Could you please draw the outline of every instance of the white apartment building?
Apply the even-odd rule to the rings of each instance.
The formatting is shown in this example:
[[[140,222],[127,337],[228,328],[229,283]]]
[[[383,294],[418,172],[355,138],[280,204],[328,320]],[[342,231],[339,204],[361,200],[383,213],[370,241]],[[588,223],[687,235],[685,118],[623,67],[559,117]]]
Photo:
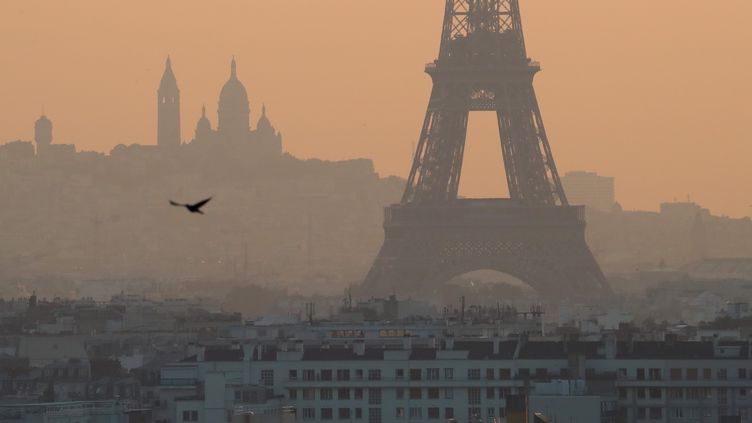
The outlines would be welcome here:
[[[229,348],[235,353],[219,353],[211,346],[183,362],[163,367],[162,386],[201,384],[210,373],[222,372],[243,386],[261,386],[269,400],[294,408],[298,421],[316,423],[323,422],[426,422],[454,420],[458,422],[511,422],[508,406],[524,395],[530,405],[545,404],[545,414],[556,414],[556,404],[577,404],[583,415],[600,415],[601,422],[718,422],[721,416],[739,416],[743,422],[751,422],[752,398],[752,349],[747,341],[711,342],[620,342],[608,335],[598,342],[553,339],[507,339],[495,338],[457,339],[448,335],[443,338],[386,338],[379,342],[356,339],[337,343],[292,341],[238,345]],[[577,392],[567,391],[564,396],[580,396],[574,402],[551,398],[562,393],[552,392],[551,385],[577,386]],[[170,422],[182,422],[205,411],[181,409]]]

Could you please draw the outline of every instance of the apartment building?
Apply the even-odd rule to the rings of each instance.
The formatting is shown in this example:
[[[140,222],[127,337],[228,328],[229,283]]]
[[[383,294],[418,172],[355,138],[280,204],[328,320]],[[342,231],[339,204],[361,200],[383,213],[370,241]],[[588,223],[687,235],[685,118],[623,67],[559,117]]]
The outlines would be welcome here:
[[[162,371],[162,387],[200,385],[207,374],[222,372],[239,384],[262,387],[266,397],[294,410],[298,421],[315,423],[341,421],[377,423],[399,421],[424,422],[453,420],[459,422],[509,422],[509,403],[524,397],[529,405],[546,404],[545,413],[555,419],[558,402],[560,411],[576,403],[582,415],[597,416],[601,422],[715,422],[728,415],[749,423],[752,407],[751,350],[748,342],[683,342],[670,340],[658,342],[617,341],[615,337],[605,336],[599,341],[581,341],[560,339],[496,338],[457,339],[447,336],[443,338],[392,338],[377,342],[355,339],[350,341],[313,343],[294,340],[229,346],[234,354],[216,354],[217,346],[209,347],[186,361],[165,366]],[[551,386],[567,386],[566,390],[557,393]],[[180,413],[173,422],[185,421]]]

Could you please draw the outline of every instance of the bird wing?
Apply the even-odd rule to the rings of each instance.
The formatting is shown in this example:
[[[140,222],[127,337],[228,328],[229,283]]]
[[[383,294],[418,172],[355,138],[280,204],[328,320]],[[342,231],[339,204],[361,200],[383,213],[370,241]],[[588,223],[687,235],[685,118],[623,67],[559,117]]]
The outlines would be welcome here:
[[[198,209],[202,207],[210,201],[213,197],[210,197],[191,206],[194,208]]]
[[[183,207],[186,205],[178,203],[171,200],[169,200],[170,205],[179,207]]]

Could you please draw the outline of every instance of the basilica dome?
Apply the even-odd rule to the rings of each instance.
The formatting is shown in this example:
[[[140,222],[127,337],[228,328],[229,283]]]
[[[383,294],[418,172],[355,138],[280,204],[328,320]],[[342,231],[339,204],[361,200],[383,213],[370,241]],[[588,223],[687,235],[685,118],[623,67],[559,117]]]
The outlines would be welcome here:
[[[231,63],[231,74],[229,79],[224,85],[220,93],[218,114],[219,119],[218,126],[218,131],[234,138],[243,136],[249,129],[249,117],[250,111],[248,98],[246,89],[237,77],[237,67],[234,57]]]

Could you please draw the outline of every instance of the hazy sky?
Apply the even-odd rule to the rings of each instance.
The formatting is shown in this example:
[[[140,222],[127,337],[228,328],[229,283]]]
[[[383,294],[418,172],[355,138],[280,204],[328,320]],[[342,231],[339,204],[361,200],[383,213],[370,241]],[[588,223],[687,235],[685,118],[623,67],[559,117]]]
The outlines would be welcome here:
[[[0,43],[3,59],[0,71],[0,140],[32,139],[32,127],[43,105],[55,125],[55,142],[76,143],[80,149],[107,151],[119,143],[156,143],[156,91],[166,55],[171,54],[182,97],[183,139],[190,140],[204,102],[215,126],[218,91],[228,76],[230,57],[236,54],[239,74],[249,93],[254,124],[264,102],[275,125],[283,131],[285,148],[296,156],[333,159],[372,157],[381,175],[408,173],[412,146],[418,135],[431,86],[422,66],[437,56],[443,0],[142,0],[120,1],[84,0],[1,0],[0,5]],[[720,214],[749,215],[752,202],[751,136],[752,108],[752,3],[748,0],[521,0],[529,54],[544,66],[535,83],[559,170],[590,170],[617,177],[617,199],[628,209],[656,209],[659,202],[690,197]],[[494,118],[487,114],[473,114],[461,189],[464,195],[489,196],[506,191]]]

